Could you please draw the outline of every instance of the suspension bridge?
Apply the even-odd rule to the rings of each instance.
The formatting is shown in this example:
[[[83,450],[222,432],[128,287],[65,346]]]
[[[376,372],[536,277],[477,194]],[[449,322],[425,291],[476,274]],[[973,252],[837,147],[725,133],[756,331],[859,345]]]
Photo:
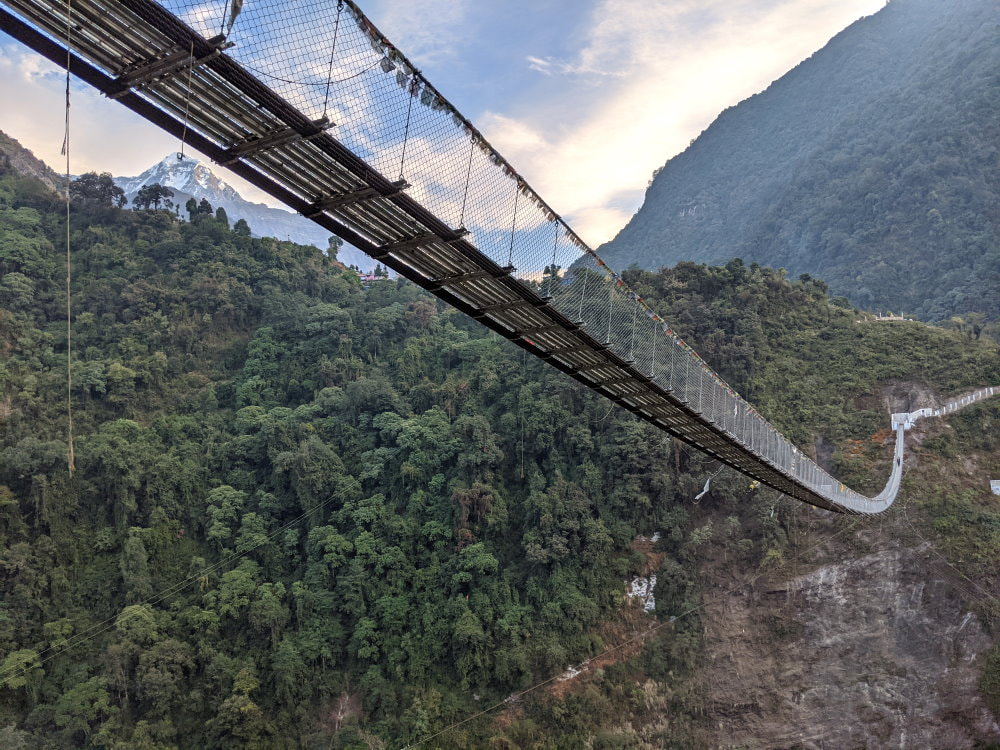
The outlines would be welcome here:
[[[0,0],[0,29],[89,84],[494,331],[650,423],[762,483],[809,504],[841,513],[870,514],[886,510],[896,497],[902,475],[905,432],[920,418],[939,417],[1000,392],[1000,387],[982,389],[935,409],[891,416],[896,442],[891,475],[883,491],[869,498],[845,486],[799,450],[729,386],[570,227],[487,140],[368,19],[352,0],[244,1],[237,0]]]

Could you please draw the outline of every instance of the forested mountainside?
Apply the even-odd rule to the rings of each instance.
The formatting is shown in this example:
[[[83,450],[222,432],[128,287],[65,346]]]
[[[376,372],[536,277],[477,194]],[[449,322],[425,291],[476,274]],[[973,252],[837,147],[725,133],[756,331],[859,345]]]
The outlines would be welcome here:
[[[11,170],[21,175],[34,177],[52,190],[59,190],[64,183],[64,177],[57,174],[49,166],[39,159],[29,150],[24,147],[15,139],[0,131],[0,161],[6,170]]]
[[[603,256],[618,269],[634,264],[654,270],[683,260],[721,264],[734,257],[825,279],[832,291],[869,310],[889,310],[935,321],[977,313],[1000,319],[1000,37],[996,0],[967,0],[944,3],[933,0],[892,0],[883,9],[840,32],[828,45],[760,93],[723,112],[683,153],[668,162],[653,179],[641,209],[615,239],[600,249]]]
[[[637,638],[575,680],[552,682],[433,740],[432,747],[706,747],[718,745],[736,706],[713,708],[719,689],[701,680],[718,662],[707,632],[720,585],[796,574],[821,551],[852,559],[861,549],[832,547],[837,521],[724,472],[706,498],[691,502],[716,466],[599,398],[400,279],[362,286],[355,274],[312,247],[258,238],[206,210],[183,222],[169,211],[120,211],[101,195],[77,191],[72,215],[75,473],[66,472],[64,207],[43,185],[3,167],[0,192],[0,745],[12,748],[387,748],[418,740],[630,638]],[[948,392],[1000,381],[1000,357],[988,337],[907,323],[883,324],[827,298],[822,283],[732,261],[721,269],[692,265],[629,276],[712,363],[793,437],[846,476],[876,486],[887,471],[885,386]],[[996,405],[971,410],[961,430],[929,436],[923,445],[936,494],[912,506],[913,521],[994,592],[1000,511],[979,483],[955,489],[940,479],[975,459],[984,473],[1000,471]],[[999,611],[951,585],[950,600],[975,605],[973,659],[959,659],[961,705],[921,706],[929,725],[980,741],[996,740],[990,710],[1000,714],[1000,651],[990,650]],[[623,601],[628,577],[657,572],[655,616]],[[900,711],[887,693],[851,703],[860,730]],[[797,637],[795,612],[770,615],[769,648]],[[924,671],[905,677],[884,654],[892,678],[929,689]],[[657,621],[665,625],[643,639],[630,635]],[[846,708],[829,731],[843,731]]]

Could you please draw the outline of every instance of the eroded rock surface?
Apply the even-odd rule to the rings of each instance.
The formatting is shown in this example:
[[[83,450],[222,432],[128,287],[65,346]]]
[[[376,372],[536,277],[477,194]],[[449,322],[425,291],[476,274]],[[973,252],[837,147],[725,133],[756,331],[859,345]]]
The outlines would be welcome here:
[[[716,747],[837,749],[846,748],[969,748],[1000,740],[1000,727],[976,691],[983,657],[992,641],[968,606],[967,583],[938,568],[927,545],[883,551],[814,568],[808,571],[733,594],[708,594],[703,619],[706,630],[706,705]]]

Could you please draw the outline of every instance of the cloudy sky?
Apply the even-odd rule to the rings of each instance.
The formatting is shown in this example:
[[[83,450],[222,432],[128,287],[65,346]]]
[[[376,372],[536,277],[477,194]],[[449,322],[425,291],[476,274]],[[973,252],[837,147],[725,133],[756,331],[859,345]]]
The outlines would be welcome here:
[[[594,246],[613,237],[640,205],[650,174],[694,139],[722,110],[763,89],[853,21],[884,6],[882,0],[358,0],[363,10],[422,70],[425,76],[483,131],[550,204]],[[62,77],[57,69],[0,33],[0,127],[60,171],[63,114]],[[73,173],[94,170],[135,175],[179,147],[175,139],[85,87],[73,87]],[[220,169],[221,173],[251,199],[266,200]]]

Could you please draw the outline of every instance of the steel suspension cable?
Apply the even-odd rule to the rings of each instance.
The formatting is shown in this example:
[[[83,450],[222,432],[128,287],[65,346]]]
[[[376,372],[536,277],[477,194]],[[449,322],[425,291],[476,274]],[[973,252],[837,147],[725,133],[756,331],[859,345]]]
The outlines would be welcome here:
[[[337,40],[343,6],[343,0],[338,0],[338,4],[328,69],[328,75],[325,92],[323,108],[323,119],[326,119],[328,114],[328,107],[334,61],[335,59]]]

